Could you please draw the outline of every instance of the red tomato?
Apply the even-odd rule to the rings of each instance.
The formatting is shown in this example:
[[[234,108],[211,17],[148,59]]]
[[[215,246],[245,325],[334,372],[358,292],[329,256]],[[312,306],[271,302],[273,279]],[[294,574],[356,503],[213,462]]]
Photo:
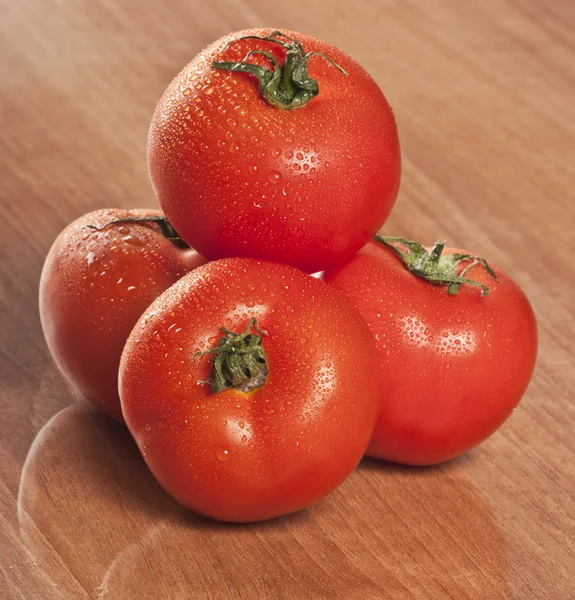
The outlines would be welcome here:
[[[118,370],[121,353],[127,337],[140,315],[155,298],[187,272],[206,261],[193,250],[180,248],[163,236],[156,224],[127,222],[107,225],[113,221],[134,218],[157,218],[162,216],[158,210],[137,210],[104,209],[84,215],[66,228],[55,241],[45,261],[40,283],[40,313],[44,334],[49,348],[59,368],[77,390],[96,406],[118,420],[122,421],[118,390]]]
[[[325,280],[344,293],[357,307],[370,328],[378,349],[382,384],[378,420],[368,451],[371,456],[409,465],[430,465],[456,457],[487,438],[506,420],[520,400],[528,384],[534,367],[537,350],[536,321],[530,305],[522,290],[497,267],[493,267],[497,280],[490,275],[485,264],[468,259],[453,260],[456,253],[469,254],[463,251],[447,249],[434,273],[444,280],[463,275],[468,282],[450,287],[433,285],[409,272],[393,250],[376,241],[370,241],[351,261],[325,273]],[[423,247],[414,244],[408,258],[420,260],[413,268],[422,268]],[[473,282],[489,287],[487,296]],[[461,268],[470,265],[469,270],[462,274]]]
[[[358,463],[366,448],[375,423],[378,384],[373,374],[377,367],[377,355],[369,331],[353,305],[336,290],[290,266],[258,260],[237,258],[211,262],[187,275],[156,300],[142,316],[126,343],[120,367],[120,393],[125,420],[152,472],[164,488],[181,503],[200,514],[226,521],[248,522],[271,518],[302,509],[320,500],[342,482]]]
[[[308,272],[318,271],[352,257],[384,223],[396,199],[400,176],[400,151],[393,112],[377,84],[357,62],[334,46],[302,34],[289,32],[273,35],[271,29],[252,29],[231,34],[218,40],[194,58],[170,84],[158,104],[152,120],[148,141],[148,161],[152,184],[164,211],[182,237],[209,259],[236,256],[262,258],[294,265]],[[294,90],[291,107],[276,107],[291,98],[283,83],[284,78]],[[279,82],[272,79],[273,69],[283,76]],[[241,39],[249,35],[267,39]],[[228,69],[241,69],[247,72],[233,72]],[[214,68],[214,61],[225,67]]]

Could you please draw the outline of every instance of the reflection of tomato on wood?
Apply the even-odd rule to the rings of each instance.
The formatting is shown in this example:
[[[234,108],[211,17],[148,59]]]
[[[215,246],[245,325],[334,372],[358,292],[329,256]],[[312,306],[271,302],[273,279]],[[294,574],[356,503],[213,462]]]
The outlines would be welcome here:
[[[254,29],[224,36],[195,57],[170,84],[158,104],[149,130],[148,161],[152,184],[164,211],[182,237],[209,259],[236,256],[263,258],[294,265],[309,272],[319,271],[354,255],[383,224],[395,203],[400,177],[400,152],[395,121],[390,106],[374,80],[356,61],[334,46],[303,34]],[[270,79],[273,73],[281,78],[276,82]]]
[[[172,517],[183,510],[160,487],[149,472],[126,428],[113,421],[86,404],[76,404],[57,413],[39,432],[30,448],[22,471],[18,497],[18,518],[21,538],[37,564],[35,570],[44,572],[66,598],[89,598],[85,590],[92,591],[99,585],[110,563],[128,545],[140,539],[151,522]]]
[[[411,255],[402,240],[386,246],[377,241],[370,241],[351,261],[325,273],[326,281],[341,291],[356,305],[372,332],[379,354],[381,382],[379,419],[367,454],[400,463],[422,465],[437,463],[456,457],[487,438],[506,420],[520,400],[531,378],[537,351],[537,333],[535,317],[528,300],[520,288],[497,267],[493,267],[495,278],[490,274],[488,263],[464,251],[446,249],[436,265],[421,266],[431,255],[420,245],[410,242]],[[398,253],[421,272],[427,271],[429,282],[411,273],[402,262]]]
[[[171,519],[150,529],[141,540],[126,547],[110,566],[100,586],[101,600],[189,598],[196,600],[230,599],[234,598],[288,600],[409,598],[441,600],[486,598],[497,600],[508,598],[508,563],[506,543],[488,503],[476,486],[456,468],[416,471],[390,469],[374,461],[366,461],[321,505],[287,518],[232,528],[209,520]]]
[[[254,521],[297,511],[323,498],[347,477],[364,454],[374,425],[378,384],[376,351],[368,329],[355,308],[344,296],[323,282],[291,267],[277,263],[236,258],[211,262],[193,271],[164,293],[144,313],[127,341],[120,366],[120,392],[124,417],[152,472],[169,493],[183,504],[204,515],[231,521]]]
[[[132,328],[141,314],[155,298],[187,272],[206,261],[190,248],[182,248],[177,238],[168,239],[172,234],[160,211],[107,209],[86,214],[67,227],[56,239],[46,259],[40,284],[40,313],[46,341],[57,364],[76,389],[95,405],[118,420],[122,420],[117,387],[119,361],[124,344]],[[145,224],[132,219],[156,219]]]

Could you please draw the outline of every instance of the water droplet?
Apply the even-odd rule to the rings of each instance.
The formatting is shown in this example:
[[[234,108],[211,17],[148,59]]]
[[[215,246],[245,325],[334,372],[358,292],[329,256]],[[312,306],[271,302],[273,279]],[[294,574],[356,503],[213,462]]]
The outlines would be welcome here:
[[[268,177],[268,181],[273,184],[277,184],[282,180],[282,176],[280,172],[275,170],[273,170],[269,172]]]
[[[140,239],[132,235],[127,235],[122,238],[123,241],[131,245],[140,247],[144,246],[144,242]]]
[[[288,159],[292,159],[294,155],[293,151],[289,150],[285,152],[285,157]]]
[[[151,426],[148,422],[145,426],[145,431],[149,432],[151,430]]]
[[[237,142],[232,142],[229,147],[229,152],[233,154],[237,153],[239,151],[240,147],[239,143]]]
[[[216,451],[216,456],[221,462],[226,461],[229,457],[229,452],[227,449],[221,448]]]
[[[185,90],[184,88],[183,94],[184,96],[188,96],[192,92],[191,88],[186,88]]]
[[[211,86],[207,86],[202,89],[202,93],[205,95],[211,95],[214,91],[214,87],[210,85]]]
[[[241,438],[241,443],[246,443],[248,438],[246,437],[248,436],[244,435]]]
[[[93,252],[89,252],[87,256],[88,273],[88,277],[93,278],[97,276],[98,270],[98,266],[97,268],[95,253]]]
[[[271,153],[272,158],[279,158],[281,155],[281,150],[277,148],[276,148],[272,150]]]
[[[245,423],[241,421],[240,421],[238,425],[239,425],[240,429],[244,429],[245,425]]]
[[[117,291],[120,296],[125,297],[132,293],[136,290],[136,286],[131,284],[122,276],[116,283],[116,287]]]
[[[252,175],[257,173],[258,170],[258,166],[256,164],[252,164],[248,166],[248,170]]]

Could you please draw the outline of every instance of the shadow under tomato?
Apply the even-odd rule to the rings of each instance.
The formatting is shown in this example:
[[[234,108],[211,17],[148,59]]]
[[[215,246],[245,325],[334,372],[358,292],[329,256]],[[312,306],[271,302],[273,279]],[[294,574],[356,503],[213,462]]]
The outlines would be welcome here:
[[[353,598],[466,599],[489,598],[495,600],[507,598],[507,553],[505,541],[486,501],[474,484],[466,478],[458,462],[432,469],[411,469],[386,465],[368,459],[328,499],[305,511],[267,522],[248,525],[230,525],[199,518],[191,522],[185,517],[162,523],[149,530],[140,541],[127,547],[110,566],[100,586],[100,600],[159,600],[167,597],[220,598],[300,598],[304,599]]]
[[[430,475],[437,472],[447,472],[453,469],[457,470],[463,467],[473,460],[473,450],[470,451],[460,456],[436,465],[422,466],[410,466],[375,458],[367,455],[363,457],[358,468],[359,470],[371,469],[386,472],[401,472],[406,474],[426,473]]]
[[[367,458],[333,495],[308,510],[256,524],[225,524],[195,515],[174,502],[151,476],[126,428],[83,404],[66,407],[46,424],[31,446],[21,478],[18,509],[21,537],[45,573],[65,597],[101,600],[152,600],[170,598],[335,598],[396,598],[473,599],[484,596],[494,600],[506,597],[507,552],[503,538],[483,496],[463,472],[464,461],[455,461],[436,468],[411,469]]]

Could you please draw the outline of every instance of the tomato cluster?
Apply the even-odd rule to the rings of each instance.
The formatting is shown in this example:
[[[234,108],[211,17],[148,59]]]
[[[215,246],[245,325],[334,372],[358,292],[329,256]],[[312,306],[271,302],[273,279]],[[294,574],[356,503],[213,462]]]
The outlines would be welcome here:
[[[58,366],[80,393],[111,416],[126,423],[154,476],[175,499],[201,514],[227,521],[255,521],[290,513],[317,502],[341,483],[365,454],[409,465],[430,465],[456,457],[485,439],[501,425],[521,399],[533,371],[537,347],[536,319],[524,294],[502,271],[474,253],[376,235],[392,209],[399,188],[400,154],[395,118],[379,87],[364,69],[338,48],[302,34],[267,30],[248,30],[224,37],[199,53],[169,85],[153,115],[148,141],[148,164],[153,187],[163,211],[113,209],[93,212],[75,221],[57,238],[46,260],[40,284],[40,311],[46,340]]]

